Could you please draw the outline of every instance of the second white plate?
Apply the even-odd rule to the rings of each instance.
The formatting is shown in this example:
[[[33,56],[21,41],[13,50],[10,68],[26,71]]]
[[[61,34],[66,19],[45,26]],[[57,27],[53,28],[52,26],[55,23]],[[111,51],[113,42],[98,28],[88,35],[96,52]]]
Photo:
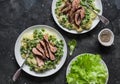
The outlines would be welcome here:
[[[98,17],[96,17],[95,21],[94,19],[91,27],[89,30],[85,30],[81,32],[77,32],[76,30],[70,30],[66,28],[65,28],[61,25],[60,24],[58,21],[58,20],[55,13],[56,5],[56,4],[58,0],[53,0],[52,5],[52,14],[54,19],[58,26],[64,30],[64,31],[74,34],[80,34],[88,32],[96,27],[96,26],[99,22],[100,21]],[[95,0],[95,4],[96,8],[98,8],[100,11],[100,13],[98,14],[102,15],[103,10],[102,12],[103,7],[102,9],[102,4],[101,0]]]

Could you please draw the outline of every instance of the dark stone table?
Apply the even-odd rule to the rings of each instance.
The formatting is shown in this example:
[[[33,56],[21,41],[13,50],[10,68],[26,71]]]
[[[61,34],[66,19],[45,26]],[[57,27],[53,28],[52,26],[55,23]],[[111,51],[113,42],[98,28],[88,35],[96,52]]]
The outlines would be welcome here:
[[[53,19],[51,12],[51,8],[52,0],[0,0],[0,84],[65,84],[66,82],[65,76],[66,70],[66,68],[71,59],[77,55],[85,52],[101,54],[103,59],[106,63],[108,67],[110,75],[109,82],[108,84],[120,84],[120,0],[102,0],[103,6],[103,11],[105,12],[102,14],[110,20],[110,24],[108,26],[104,26],[101,22],[96,26],[96,28],[89,32],[85,34],[79,35],[73,35],[66,32],[57,26]],[[68,55],[67,59],[63,67],[55,74],[49,77],[43,78],[39,78],[33,77],[27,74],[23,71],[19,79],[14,83],[13,83],[11,78],[15,72],[19,67],[15,59],[14,52],[14,46],[17,38],[22,31],[28,27],[29,27],[37,24],[42,24],[51,26],[55,28],[60,32],[61,32],[67,42],[73,38],[77,40],[78,44],[76,49],[73,55],[71,56]],[[114,33],[115,34],[115,38],[114,45],[110,47],[106,48],[102,46],[98,43],[97,36],[100,30],[104,28],[107,27],[111,29]]]

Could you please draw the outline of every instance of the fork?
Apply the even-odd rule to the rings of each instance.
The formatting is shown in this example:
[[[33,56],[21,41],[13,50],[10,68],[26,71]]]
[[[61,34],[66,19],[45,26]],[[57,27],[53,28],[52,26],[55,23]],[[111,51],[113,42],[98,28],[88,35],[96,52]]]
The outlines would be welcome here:
[[[89,5],[87,1],[89,0],[85,0],[85,6],[91,10],[94,14],[96,14],[103,24],[104,23],[106,25],[108,25],[110,21],[105,17],[102,15],[100,15],[92,9]]]
[[[24,61],[20,67],[15,73],[12,78],[13,81],[15,82],[18,78],[20,75],[22,69],[26,61],[29,56],[28,53]]]

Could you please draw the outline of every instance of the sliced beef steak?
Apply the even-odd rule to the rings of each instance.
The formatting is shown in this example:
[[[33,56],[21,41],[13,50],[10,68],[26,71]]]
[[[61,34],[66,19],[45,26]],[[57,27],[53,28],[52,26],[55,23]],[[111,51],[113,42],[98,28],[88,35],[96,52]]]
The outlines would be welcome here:
[[[73,0],[72,3],[72,9],[76,10],[80,4],[80,0]]]
[[[43,48],[40,43],[39,44],[38,43],[36,47],[45,57],[45,53]]]
[[[49,55],[46,47],[45,42],[41,40],[40,43],[43,47],[44,48],[45,56],[49,58]]]
[[[49,45],[51,52],[55,53],[57,50],[57,48],[49,43]]]
[[[79,29],[79,27],[81,23],[81,22],[85,16],[85,9],[81,6],[80,5],[80,0],[71,0],[73,1],[68,0],[67,1],[61,11],[62,13],[67,15],[68,17],[69,22],[72,24],[75,24]]]
[[[57,49],[55,46],[51,45],[49,41],[48,40],[48,35],[46,35],[48,34],[44,35],[44,39],[49,47],[51,52],[54,53],[58,50]]]
[[[66,14],[70,11],[72,6],[70,2],[68,0],[65,4],[65,5],[61,10],[62,13]]]
[[[55,60],[55,56],[51,51],[48,43],[46,43],[47,47],[47,49],[49,53],[50,60]]]
[[[36,56],[36,60],[39,67],[44,65],[44,61],[40,58]]]
[[[33,54],[34,54],[42,58],[42,59],[46,59],[45,55],[44,57],[43,55],[40,51],[35,48],[32,49]]]

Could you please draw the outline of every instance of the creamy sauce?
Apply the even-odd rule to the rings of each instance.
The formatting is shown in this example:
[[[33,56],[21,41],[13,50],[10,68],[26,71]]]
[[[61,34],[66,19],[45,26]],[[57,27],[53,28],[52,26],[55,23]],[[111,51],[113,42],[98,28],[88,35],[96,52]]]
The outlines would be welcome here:
[[[111,39],[111,33],[107,30],[103,30],[105,31],[101,32],[100,38],[102,42],[109,42]]]

